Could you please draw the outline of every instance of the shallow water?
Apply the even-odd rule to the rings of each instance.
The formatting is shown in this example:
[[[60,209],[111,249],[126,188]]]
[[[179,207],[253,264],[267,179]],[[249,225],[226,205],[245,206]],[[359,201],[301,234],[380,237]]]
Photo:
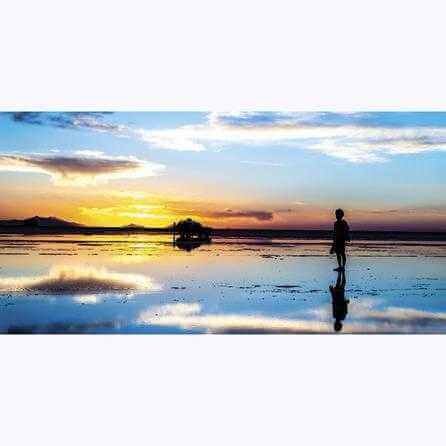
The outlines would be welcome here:
[[[97,236],[0,236],[0,332],[7,333],[334,333],[335,315],[338,319],[337,327],[343,333],[446,333],[446,244],[439,242],[359,241],[350,245],[345,288],[345,299],[333,298],[328,286],[336,284],[335,259],[328,255],[329,243],[322,240],[216,238],[212,244],[201,246],[188,252],[172,245],[170,237],[165,235]]]

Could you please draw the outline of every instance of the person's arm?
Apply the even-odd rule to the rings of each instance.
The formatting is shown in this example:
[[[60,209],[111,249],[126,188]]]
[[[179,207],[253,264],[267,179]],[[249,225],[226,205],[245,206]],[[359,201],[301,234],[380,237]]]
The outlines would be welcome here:
[[[345,224],[345,240],[347,241],[351,241],[349,225],[348,225],[346,221]]]
[[[330,249],[330,254],[333,254],[335,249],[335,245],[336,231],[335,229],[336,227],[334,223],[333,234],[332,241],[332,245]]]

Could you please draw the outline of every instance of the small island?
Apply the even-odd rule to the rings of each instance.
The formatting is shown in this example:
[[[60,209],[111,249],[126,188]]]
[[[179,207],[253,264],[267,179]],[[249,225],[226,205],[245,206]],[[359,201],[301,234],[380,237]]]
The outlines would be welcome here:
[[[176,222],[172,227],[174,244],[183,249],[188,248],[192,248],[207,243],[211,243],[211,236],[212,228],[204,226],[200,223],[189,218]]]

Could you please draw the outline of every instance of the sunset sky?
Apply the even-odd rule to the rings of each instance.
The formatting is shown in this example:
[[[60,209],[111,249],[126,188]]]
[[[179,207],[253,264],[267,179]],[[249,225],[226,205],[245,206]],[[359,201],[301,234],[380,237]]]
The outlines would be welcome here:
[[[23,218],[37,215],[58,217],[90,225],[118,226],[133,223],[148,226],[166,226],[181,218],[192,217],[214,227],[251,228],[331,228],[334,208],[343,207],[352,229],[446,230],[446,113],[326,113],[254,112],[198,113],[180,112],[96,113],[86,112],[68,113],[0,112],[0,218]]]

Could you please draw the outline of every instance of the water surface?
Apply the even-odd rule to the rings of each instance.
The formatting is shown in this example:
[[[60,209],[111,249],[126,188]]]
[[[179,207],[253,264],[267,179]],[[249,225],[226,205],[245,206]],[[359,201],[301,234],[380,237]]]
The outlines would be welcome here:
[[[168,235],[98,235],[26,236],[11,235],[0,237],[0,332],[5,333],[334,333],[335,316],[339,317],[339,307],[328,287],[336,285],[335,259],[328,255],[329,245],[327,240],[243,238],[217,237],[212,244],[200,246],[189,251],[173,246]],[[357,241],[350,246],[340,333],[446,333],[446,244],[442,242],[387,241]]]

